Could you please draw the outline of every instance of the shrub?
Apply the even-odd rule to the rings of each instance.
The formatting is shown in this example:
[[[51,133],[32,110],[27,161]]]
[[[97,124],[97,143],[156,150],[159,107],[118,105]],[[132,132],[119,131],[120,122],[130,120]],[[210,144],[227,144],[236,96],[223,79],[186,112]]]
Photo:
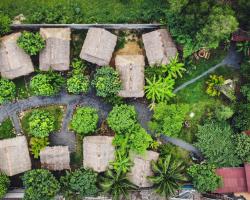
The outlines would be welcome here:
[[[78,75],[74,75],[67,80],[67,89],[69,93],[78,94],[83,93],[87,93],[89,89],[89,79],[85,76],[82,74],[76,74]]]
[[[175,95],[173,92],[173,88],[175,83],[174,79],[170,78],[171,77],[164,78],[160,77],[158,78],[157,79],[155,75],[152,80],[148,79],[146,79],[146,86],[144,87],[145,89],[146,98],[152,102],[150,106],[153,109],[155,107],[155,103],[164,102],[171,100],[169,99],[171,98],[175,96]]]
[[[153,185],[155,192],[167,198],[172,195],[174,195],[176,190],[180,189],[181,185],[186,181],[186,178],[184,174],[185,170],[185,168],[182,162],[175,160],[172,159],[171,155],[168,156],[164,158],[160,158],[157,162],[153,161],[151,162],[152,170],[154,174],[153,176],[148,177],[149,181],[153,183]]]
[[[112,110],[109,114],[107,120],[107,122],[110,128],[114,131],[118,133],[123,133],[133,129],[137,119],[137,115],[134,107],[129,105],[123,104],[125,105],[119,105],[114,106]]]
[[[250,84],[245,84],[247,85],[243,85],[240,90],[244,97],[246,97],[247,101],[250,102]]]
[[[115,159],[115,160],[110,163],[112,167],[115,171],[118,174],[123,173],[125,174],[130,171],[131,166],[133,165],[130,159],[131,158],[126,157],[126,155],[124,155],[122,151],[117,150],[116,152]]]
[[[63,77],[59,74],[55,72],[51,72],[50,70],[50,72],[42,74],[35,75],[31,80],[30,83],[30,87],[32,91],[35,95],[42,96],[50,96],[58,94],[60,91],[60,90],[64,83],[64,81]]]
[[[196,145],[201,151],[205,158],[207,159],[208,163],[213,164],[217,167],[230,167],[237,166],[241,163],[239,158],[237,155],[235,145],[232,139],[233,133],[231,128],[228,124],[224,123],[218,124],[220,123],[209,122],[211,123],[207,123],[202,126],[198,126],[198,131],[196,134],[197,138],[197,142]]]
[[[62,192],[66,198],[74,197],[74,199],[78,199],[75,197],[79,197],[84,198],[82,197],[96,196],[99,191],[97,187],[97,173],[89,169],[84,170],[86,169],[81,168],[71,172],[66,171],[66,175],[61,177],[60,180]]]
[[[9,185],[10,187],[10,182],[9,177],[5,174],[1,172],[0,173],[0,198],[3,198],[7,192],[8,190]]]
[[[222,76],[212,75],[210,75],[210,79],[206,82],[207,86],[206,93],[211,96],[219,96],[220,94],[220,89],[219,91],[220,86],[222,86],[225,80],[224,79]]]
[[[46,200],[50,200],[54,198],[59,191],[60,187],[59,182],[58,182],[50,171],[43,169],[34,169],[36,170],[32,170],[25,173],[22,178],[25,189],[24,199],[27,200],[42,200],[40,199]]]
[[[29,132],[27,133],[31,136],[41,138],[48,137],[50,133],[54,131],[55,129],[55,116],[50,113],[50,112],[42,110],[33,110],[29,118],[28,119],[28,126],[29,124],[28,130]]]
[[[49,145],[49,141],[47,137],[41,138],[37,138],[33,137],[31,138],[29,143],[31,148],[30,147],[31,154],[35,155],[34,156],[34,158],[39,158],[40,154],[40,151],[45,148],[45,147]]]
[[[128,199],[128,192],[132,190],[136,189],[138,188],[131,183],[130,183],[125,173],[117,173],[117,172],[113,170],[109,170],[105,172],[104,176],[101,176],[100,179],[100,187],[103,191],[104,193],[108,193],[112,195],[112,199],[117,200],[121,199],[119,198],[121,197],[126,197],[124,198]]]
[[[172,136],[177,137],[179,132],[180,132],[187,113],[188,111],[188,105],[184,104],[172,104],[168,105],[165,103],[159,103],[155,108],[153,116],[152,121],[149,122],[149,125],[150,129],[158,134],[164,134],[168,136]]]
[[[71,123],[71,128],[77,133],[83,136],[90,134],[88,133],[92,133],[96,130],[98,121],[98,115],[97,110],[91,107],[81,107],[77,108],[75,113],[73,116]]]
[[[45,41],[41,36],[39,33],[35,33],[24,31],[18,39],[17,42],[18,46],[22,48],[27,54],[32,55],[37,55],[45,46]]]
[[[243,163],[246,162],[248,162],[250,159],[250,154],[249,156],[250,148],[250,136],[246,134],[242,133],[235,135],[236,152],[236,153],[240,159],[241,159]]]
[[[233,116],[234,112],[230,107],[222,105],[223,106],[217,107],[216,106],[215,113],[216,118],[220,121],[224,121],[231,118]]]
[[[249,56],[250,54],[250,41],[243,41],[245,42],[240,42],[236,43],[237,50],[238,52],[242,52],[244,55],[245,56]]]
[[[83,61],[83,60],[75,58],[74,58],[71,65],[72,65],[73,71],[72,69],[73,74],[80,74],[84,72],[86,68],[86,66],[84,62]]]
[[[233,117],[233,124],[236,130],[240,132],[242,131],[249,130],[250,130],[250,103],[246,104],[240,104],[237,106],[235,115]]]
[[[1,13],[0,14],[0,36],[2,36],[10,32],[10,27],[11,23],[12,23],[10,18],[8,16]]]
[[[208,164],[193,164],[193,165],[189,167],[187,171],[192,180],[192,182],[197,190],[202,193],[209,192],[213,192],[218,188],[221,186],[222,182],[221,177],[217,175],[215,171],[216,169],[214,165]]]
[[[105,98],[109,101],[111,99],[118,94],[118,93],[122,88],[121,83],[118,72],[116,71],[112,68],[108,66],[106,66],[104,67],[98,68],[95,75],[93,80],[91,84],[96,89],[97,95],[98,96]]]
[[[5,120],[1,123],[0,128],[0,139],[4,139],[11,138],[15,137],[14,130],[14,128],[11,120],[9,118]]]
[[[5,79],[0,79],[0,104],[7,103],[5,102],[11,101],[15,99],[16,87],[13,81],[12,81]]]

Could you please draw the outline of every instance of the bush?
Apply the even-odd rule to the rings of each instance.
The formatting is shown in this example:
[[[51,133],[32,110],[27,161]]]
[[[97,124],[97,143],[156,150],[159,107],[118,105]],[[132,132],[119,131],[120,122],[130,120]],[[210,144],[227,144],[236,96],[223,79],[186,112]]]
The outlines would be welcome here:
[[[250,130],[250,103],[246,104],[240,104],[237,106],[235,115],[233,117],[233,124],[236,130],[239,132],[247,130]]]
[[[31,136],[41,138],[48,137],[51,132],[55,131],[55,116],[50,113],[50,112],[43,110],[33,110],[31,114],[28,119],[28,126],[29,124],[28,130],[29,132],[27,133]]]
[[[34,157],[35,158],[39,158],[40,154],[40,151],[45,148],[45,147],[49,145],[49,141],[47,137],[42,138],[38,138],[32,137],[30,140],[29,145],[30,143],[30,150],[32,155],[33,153]]]
[[[74,94],[87,93],[89,89],[89,79],[85,76],[82,74],[76,74],[78,75],[74,75],[67,80],[67,88],[68,92]]]
[[[209,192],[213,192],[222,185],[222,181],[220,176],[217,175],[215,171],[216,169],[214,165],[208,164],[193,164],[193,165],[189,167],[187,171],[192,180],[192,182],[197,190],[202,193]]]
[[[230,107],[222,105],[223,106],[217,107],[216,106],[215,113],[216,118],[220,121],[224,121],[231,118],[233,116],[234,112]]]
[[[189,108],[188,109],[188,105],[184,104],[172,104],[168,105],[165,103],[159,103],[155,108],[153,116],[152,121],[149,122],[149,125],[150,129],[158,134],[164,134],[168,136],[175,137],[177,137],[179,132],[181,131],[183,124],[184,121]]]
[[[66,198],[74,197],[74,199],[78,199],[75,197],[79,197],[83,198],[84,197],[95,196],[97,195],[99,191],[97,187],[97,173],[89,169],[84,170],[86,169],[81,168],[76,170],[72,172],[66,172],[66,175],[61,177],[60,180],[62,192]]]
[[[10,18],[8,16],[1,13],[0,14],[0,36],[2,36],[10,32],[10,27],[11,23],[12,23]]]
[[[41,36],[39,33],[35,33],[24,31],[18,39],[17,42],[18,46],[24,50],[27,54],[32,55],[37,55],[45,46],[45,41]]]
[[[15,99],[16,89],[16,87],[13,81],[5,79],[0,79],[0,104],[7,103],[5,102],[11,101]]]
[[[60,91],[60,90],[64,83],[64,81],[63,77],[59,74],[55,72],[49,72],[47,73],[35,75],[34,78],[33,76],[30,82],[30,87],[33,93],[38,96],[50,96],[58,94]]]
[[[247,85],[243,85],[240,90],[244,97],[246,97],[247,101],[250,102],[250,84],[245,84]]]
[[[8,190],[9,185],[10,187],[10,182],[9,177],[5,174],[1,172],[0,173],[0,198],[3,198],[7,192]]]
[[[122,133],[127,132],[130,130],[133,130],[135,124],[137,119],[137,115],[134,107],[129,105],[123,104],[125,105],[119,105],[114,106],[112,110],[109,114],[107,120],[107,122],[110,128],[114,131],[118,133]]]
[[[77,108],[75,113],[73,116],[71,123],[71,127],[76,133],[81,135],[84,136],[89,135],[87,134],[92,133],[96,130],[98,121],[98,115],[97,110],[91,107],[80,107],[78,108]]]
[[[24,199],[27,200],[42,200],[40,199],[46,200],[50,200],[54,198],[58,192],[59,192],[60,188],[59,182],[58,182],[50,171],[43,169],[37,169],[26,172],[23,176],[22,179],[25,190]]]
[[[241,159],[243,163],[248,162],[250,159],[250,154],[249,156],[250,148],[250,136],[244,133],[240,133],[235,136],[236,152],[236,153],[240,159]]]
[[[84,73],[84,72],[86,68],[86,66],[84,62],[83,61],[83,60],[75,58],[74,58],[71,65],[72,65],[72,69],[73,67],[72,73],[75,75]]]
[[[97,95],[98,96],[105,98],[108,101],[117,95],[118,93],[122,88],[121,83],[118,72],[116,71],[112,68],[108,66],[103,67],[99,68],[98,68],[95,75],[93,80],[91,84],[96,89]]]
[[[228,124],[224,123],[218,124],[220,123],[209,122],[211,123],[207,123],[202,126],[198,126],[198,131],[196,134],[197,138],[197,142],[196,145],[201,151],[205,158],[207,159],[208,163],[213,164],[217,167],[231,167],[238,166],[241,162],[238,156],[237,155],[235,145],[233,141],[233,133],[230,126]]]
[[[222,76],[212,75],[210,75],[210,79],[206,82],[207,86],[206,93],[211,96],[219,96],[220,94],[220,89],[219,91],[220,86],[222,86],[225,80],[224,79]]]
[[[1,123],[0,128],[0,139],[6,139],[15,137],[14,130],[14,128],[11,120],[9,118],[5,120]]]

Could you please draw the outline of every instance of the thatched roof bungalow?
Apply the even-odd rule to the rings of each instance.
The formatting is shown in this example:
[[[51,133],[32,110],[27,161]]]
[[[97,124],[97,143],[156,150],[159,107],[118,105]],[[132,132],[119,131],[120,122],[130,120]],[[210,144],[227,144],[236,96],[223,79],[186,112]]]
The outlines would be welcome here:
[[[12,176],[17,174],[22,173],[31,169],[31,163],[26,137],[24,136],[19,136],[17,137],[8,139],[0,140],[0,170],[7,174],[8,176]]]
[[[119,92],[119,96],[124,97],[143,97],[144,95],[144,87],[145,83],[144,78],[144,68],[145,64],[143,55],[117,55],[115,59],[115,63],[117,71],[119,72],[121,81],[122,81],[122,85],[123,89]]]
[[[39,60],[40,64],[39,68],[43,71],[48,71],[51,67],[53,70],[62,71],[69,70],[70,62],[70,39],[71,32],[70,28],[41,28],[40,31],[41,36],[46,40],[46,46],[40,53]]]
[[[67,146],[56,146],[52,147],[47,147],[40,151],[40,159],[42,168],[44,168],[55,171],[58,170],[70,169],[70,155],[69,150]]]
[[[157,161],[159,157],[159,154],[155,152],[151,151],[146,151],[145,155],[139,155],[133,154],[131,155],[131,159],[134,165],[133,166],[131,169],[130,173],[128,175],[130,181],[136,185],[140,187],[151,187],[152,185],[152,183],[150,183],[147,177],[153,175],[153,173],[151,169],[151,162],[152,160]]]
[[[87,136],[89,137],[84,137],[83,142],[83,164],[85,168],[90,168],[97,172],[102,172],[106,171],[109,165],[110,161],[114,160],[115,156],[115,149],[113,145],[112,144],[113,137],[105,136]]]
[[[142,37],[149,65],[165,64],[169,63],[171,58],[177,55],[177,51],[176,47],[169,32],[165,29],[160,29],[142,35]]]
[[[9,35],[2,38],[1,37],[0,52],[0,68],[1,76],[8,79],[12,79],[32,73],[34,69],[30,56],[24,52],[24,50],[17,45],[17,40],[21,35],[21,33],[14,33]]]
[[[80,59],[81,58],[89,62],[96,64],[100,66],[109,65],[112,55],[116,45],[117,37],[117,36],[101,28],[90,28],[85,39],[80,55]]]

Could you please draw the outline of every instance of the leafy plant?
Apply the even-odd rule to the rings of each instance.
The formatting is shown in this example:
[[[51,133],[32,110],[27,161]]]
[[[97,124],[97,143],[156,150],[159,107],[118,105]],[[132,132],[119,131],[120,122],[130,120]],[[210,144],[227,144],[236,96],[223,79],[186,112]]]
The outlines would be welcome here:
[[[182,77],[182,73],[186,71],[186,69],[184,67],[184,63],[179,62],[178,57],[178,53],[176,56],[171,59],[170,58],[170,63],[166,65],[163,64],[162,67],[161,65],[163,73],[167,73],[167,76],[175,79],[179,77]]]
[[[24,31],[18,39],[17,42],[18,46],[22,48],[27,54],[32,55],[37,55],[44,47],[45,49],[45,41],[38,32],[36,33],[35,33]]]
[[[88,77],[87,77],[82,74],[78,74],[74,75],[67,80],[67,88],[68,92],[74,94],[78,94],[83,93],[83,94],[88,92],[90,84]]]
[[[206,93],[211,96],[219,96],[220,94],[220,89],[219,91],[220,86],[222,86],[225,80],[224,79],[222,76],[212,75],[210,75],[210,79],[206,82],[207,86]]]
[[[60,189],[60,185],[59,183],[50,171],[43,169],[34,169],[36,170],[31,170],[25,173],[22,178],[23,184],[25,188],[25,192],[24,197],[25,200],[42,200],[40,199],[46,200],[50,200],[54,198],[59,191]]]
[[[220,121],[224,121],[231,118],[233,116],[234,112],[230,107],[222,105],[223,106],[217,107],[216,106],[215,113],[216,118]]]
[[[236,108],[236,112],[234,116],[233,117],[233,125],[237,131],[242,132],[240,131],[250,130],[250,103],[246,103],[248,104],[239,104]]]
[[[108,193],[112,195],[112,199],[117,200],[119,200],[121,196],[127,199],[128,199],[128,193],[129,191],[137,189],[137,187],[131,183],[129,181],[125,173],[117,173],[117,172],[113,170],[109,170],[105,172],[104,176],[101,176],[100,179],[100,187],[103,191],[104,193]]]
[[[155,103],[164,102],[171,100],[169,99],[171,98],[175,96],[175,95],[173,92],[173,88],[175,83],[174,79],[167,77],[169,78],[164,78],[160,77],[157,79],[155,75],[152,80],[148,79],[146,79],[146,86],[144,87],[146,96],[146,98],[152,102],[150,106],[153,108],[155,107]]]
[[[3,139],[12,138],[16,136],[14,132],[14,128],[11,120],[10,119],[9,117],[8,119],[4,120],[0,125],[0,139]]]
[[[83,197],[95,196],[98,194],[99,190],[97,187],[97,173],[89,169],[88,169],[81,168],[71,172],[67,171],[66,170],[66,175],[60,178],[61,190],[65,197],[68,198],[73,197],[75,200],[78,197],[84,198]]]
[[[98,121],[98,115],[97,110],[91,107],[80,107],[78,108],[77,108],[75,113],[71,121],[71,128],[78,134],[84,136],[94,132],[96,130]]]
[[[33,93],[38,96],[50,96],[55,95],[59,93],[61,88],[64,84],[64,79],[60,74],[55,72],[49,71],[48,73],[38,74],[33,77],[32,78],[30,82],[30,87]]]
[[[242,52],[245,56],[249,56],[250,54],[250,41],[243,41],[245,42],[240,42],[236,43],[237,50],[238,52]]]
[[[0,36],[6,35],[5,34],[10,32],[10,27],[11,23],[12,23],[10,18],[8,16],[1,13],[0,14]]]
[[[2,172],[0,172],[0,198],[3,198],[7,192],[10,185],[10,180],[8,176]]]
[[[91,84],[96,90],[97,96],[103,97],[104,98],[108,101],[114,97],[117,96],[118,92],[122,89],[121,83],[118,72],[116,71],[112,68],[108,66],[103,66],[105,67],[98,68],[95,75],[94,74],[94,78],[91,83]]]
[[[85,70],[86,68],[85,62],[84,64],[83,60],[76,58],[74,58],[71,65],[72,65],[73,71],[72,71],[74,75],[82,74]]]
[[[240,90],[242,94],[246,97],[247,101],[250,102],[250,84],[246,84],[242,86]]]
[[[118,174],[122,173],[126,174],[130,169],[132,165],[132,163],[130,159],[131,158],[126,157],[122,151],[117,150],[116,152],[115,161],[113,161],[110,163],[112,167],[116,172]]]
[[[30,150],[32,155],[33,153],[34,157],[35,158],[39,158],[40,154],[40,151],[44,149],[45,147],[49,145],[49,141],[47,137],[42,138],[38,138],[32,137],[30,140],[29,145],[30,143]]]
[[[50,112],[43,110],[33,110],[29,118],[28,119],[28,126],[29,124],[28,130],[29,132],[27,133],[31,136],[40,138],[44,138],[49,136],[49,134],[55,130],[55,116],[50,113]]]
[[[107,122],[110,128],[117,133],[123,133],[133,129],[137,119],[137,115],[134,107],[129,105],[124,104],[122,105],[118,105],[114,106],[112,110],[108,115]]]
[[[213,192],[222,185],[222,182],[221,177],[216,174],[216,167],[213,165],[203,163],[205,164],[194,164],[187,169],[188,174],[191,178],[195,188],[200,192],[202,193],[207,192]]]
[[[0,82],[0,104],[6,103],[15,99],[16,89],[16,87],[13,81],[5,79],[2,79],[1,77]]]
[[[165,103],[160,103],[156,105],[154,112],[153,117],[149,124],[150,129],[158,134],[164,134],[168,136],[175,137],[177,137],[183,126],[184,121],[189,108],[188,109],[188,105],[184,104],[171,104],[169,105]]]
[[[164,158],[160,158],[157,162],[153,161],[151,162],[152,170],[155,174],[152,176],[148,177],[149,181],[153,183],[153,185],[155,192],[167,198],[170,196],[175,194],[176,192],[187,179],[186,180],[185,173],[185,168],[182,162],[175,160],[170,156],[172,155],[168,155],[168,156]]]
[[[243,162],[248,162],[250,159],[250,154],[249,156],[250,148],[250,136],[244,133],[240,133],[235,136],[236,152],[236,153],[238,156],[242,161]]]

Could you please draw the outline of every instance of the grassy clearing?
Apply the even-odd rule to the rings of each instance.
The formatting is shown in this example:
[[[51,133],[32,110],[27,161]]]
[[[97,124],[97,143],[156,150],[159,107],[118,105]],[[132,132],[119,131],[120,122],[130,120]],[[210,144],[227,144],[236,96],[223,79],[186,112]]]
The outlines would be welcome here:
[[[4,120],[0,125],[0,139],[4,139],[11,138],[15,137],[14,128],[11,120],[10,119],[9,117],[8,119]]]
[[[40,110],[45,110],[50,112],[51,114],[55,116],[56,121],[55,125],[56,129],[55,133],[56,132],[60,130],[63,117],[64,111],[64,107],[60,106],[56,106],[55,105],[51,106],[45,107],[36,108]],[[32,111],[34,111],[34,109],[26,111],[25,111],[24,115],[21,119],[21,123],[24,133],[28,133],[29,128],[29,124],[28,120],[31,115]]]

